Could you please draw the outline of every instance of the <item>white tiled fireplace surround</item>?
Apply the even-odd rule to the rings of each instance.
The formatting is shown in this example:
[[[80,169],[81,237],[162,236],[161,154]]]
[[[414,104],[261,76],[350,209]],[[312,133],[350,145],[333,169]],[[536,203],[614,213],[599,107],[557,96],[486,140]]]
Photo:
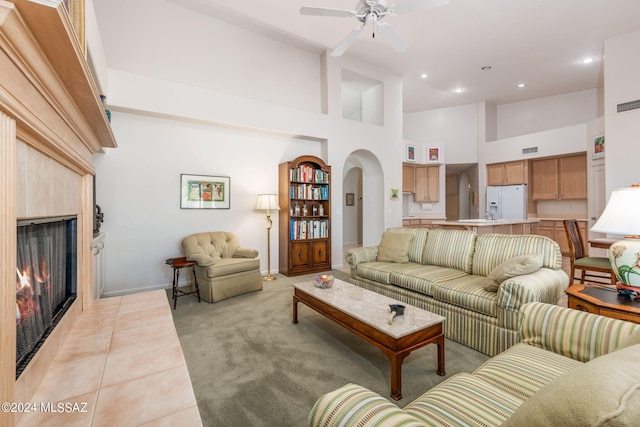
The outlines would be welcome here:
[[[165,292],[160,291],[94,300],[92,293],[93,166],[91,157],[103,147],[115,147],[116,143],[99,98],[99,94],[62,1],[0,0],[0,174],[0,282],[5,284],[0,290],[0,401],[5,402],[35,403],[39,413],[21,414],[0,411],[0,426],[119,426],[202,425]],[[15,319],[16,241],[17,219],[71,215],[78,217],[78,287],[76,300],[16,382],[15,377],[16,337]],[[58,408],[57,402],[66,403],[62,412],[41,413],[42,407]],[[85,411],[64,413],[68,409]]]

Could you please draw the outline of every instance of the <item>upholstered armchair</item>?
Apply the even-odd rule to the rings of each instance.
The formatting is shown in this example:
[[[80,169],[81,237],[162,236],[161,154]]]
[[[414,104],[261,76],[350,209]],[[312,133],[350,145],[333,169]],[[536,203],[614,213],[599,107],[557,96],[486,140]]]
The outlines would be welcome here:
[[[238,239],[233,233],[217,231],[198,233],[188,236],[182,240],[182,247],[187,260],[196,262],[196,274],[202,299],[211,302],[215,302],[238,295],[263,289],[260,271],[260,263],[257,249],[241,248]]]

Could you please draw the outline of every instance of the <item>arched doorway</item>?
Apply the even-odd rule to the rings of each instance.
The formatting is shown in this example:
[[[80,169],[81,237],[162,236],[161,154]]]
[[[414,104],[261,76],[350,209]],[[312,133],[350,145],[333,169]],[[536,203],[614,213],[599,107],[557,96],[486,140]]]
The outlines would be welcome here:
[[[342,198],[343,212],[343,239],[344,245],[368,246],[378,244],[384,228],[384,176],[381,164],[374,154],[366,150],[358,150],[353,152],[347,157],[343,171],[343,194]],[[353,194],[353,205],[347,203],[347,193]]]

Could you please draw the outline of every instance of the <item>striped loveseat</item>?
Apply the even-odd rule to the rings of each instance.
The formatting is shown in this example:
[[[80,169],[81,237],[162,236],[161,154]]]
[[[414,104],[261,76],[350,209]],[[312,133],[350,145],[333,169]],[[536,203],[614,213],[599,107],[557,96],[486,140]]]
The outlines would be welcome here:
[[[456,230],[409,228],[392,228],[386,232],[411,234],[406,262],[379,261],[379,246],[364,247],[351,249],[345,255],[350,267],[350,282],[354,284],[404,302],[444,316],[444,333],[446,337],[491,356],[498,354],[515,344],[518,340],[519,310],[526,302],[541,302],[556,304],[560,301],[569,282],[567,274],[561,269],[562,257],[558,243],[544,236],[530,235],[488,234],[480,235],[468,230]],[[487,290],[487,277],[498,266],[515,257],[539,253],[542,267],[533,273],[512,277],[495,286],[494,290]]]
[[[355,384],[348,384],[324,395],[314,404],[309,416],[309,426],[317,427],[382,426],[506,426],[512,427],[531,426],[636,426],[640,417],[640,342],[640,325],[554,305],[539,303],[527,303],[519,310],[524,319],[520,330],[521,342],[486,362],[472,373],[461,373],[453,376],[436,386],[402,409],[378,394]]]

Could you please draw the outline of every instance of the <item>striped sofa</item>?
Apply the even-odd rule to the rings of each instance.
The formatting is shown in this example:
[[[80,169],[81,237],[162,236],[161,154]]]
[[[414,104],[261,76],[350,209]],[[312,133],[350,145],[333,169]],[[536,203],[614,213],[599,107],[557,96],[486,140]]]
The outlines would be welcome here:
[[[409,228],[391,228],[388,232],[413,234],[408,251],[408,263],[377,261],[379,246],[355,248],[348,251],[345,256],[350,268],[350,282],[354,284],[404,302],[444,316],[444,333],[446,337],[491,356],[498,354],[515,344],[518,340],[519,310],[526,302],[542,302],[555,304],[560,301],[569,282],[567,274],[561,269],[562,257],[558,243],[544,236],[530,235],[488,234],[480,235],[468,230],[456,230]],[[501,283],[497,291],[486,291],[487,276],[496,266],[514,257],[529,254],[542,254],[542,268],[530,274],[513,277]]]
[[[309,415],[309,426],[335,427],[361,426],[550,426],[566,425],[595,426],[619,426],[636,425],[640,415],[640,335],[640,325],[554,305],[533,302],[526,304],[520,310],[523,320],[520,332],[521,342],[486,362],[472,373],[461,373],[453,376],[436,386],[402,409],[376,393],[355,384],[349,384],[323,395],[314,405]]]

